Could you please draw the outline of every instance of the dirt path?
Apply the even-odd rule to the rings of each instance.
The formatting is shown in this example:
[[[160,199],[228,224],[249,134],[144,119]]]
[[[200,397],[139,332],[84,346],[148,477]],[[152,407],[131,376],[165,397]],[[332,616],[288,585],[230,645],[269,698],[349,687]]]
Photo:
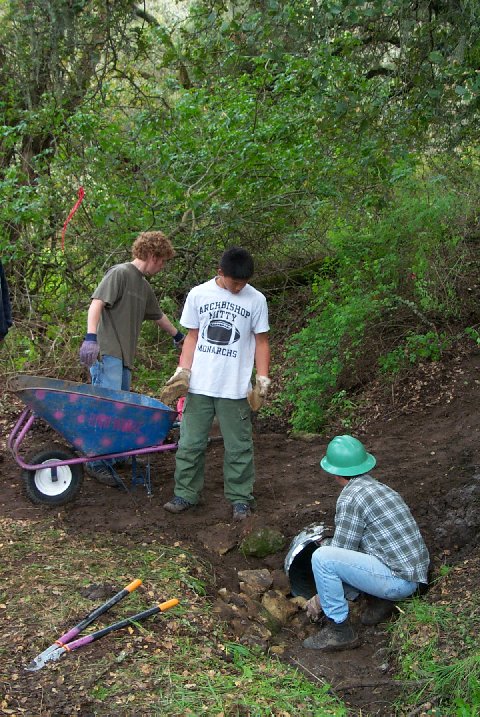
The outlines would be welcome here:
[[[222,462],[223,452],[221,440],[213,442],[208,450],[206,483],[202,505],[177,517],[166,513],[161,506],[171,496],[174,454],[164,454],[153,458],[154,494],[150,500],[140,486],[129,494],[104,486],[87,477],[77,502],[55,510],[64,529],[72,533],[105,531],[117,534],[119,547],[127,536],[141,542],[154,538],[172,544],[178,541],[212,564],[215,580],[210,587],[212,598],[220,588],[239,591],[237,570],[261,567],[281,570],[289,541],[311,522],[332,522],[338,490],[334,481],[320,470],[318,463],[331,436],[307,441],[295,440],[283,434],[256,431],[255,442],[257,473],[255,527],[264,525],[279,529],[286,537],[286,549],[263,560],[243,557],[235,546],[252,524],[237,526],[230,523],[230,508],[223,498]],[[436,373],[430,369],[419,373],[416,383],[398,387],[396,403],[378,407],[372,394],[361,426],[356,433],[376,456],[378,463],[374,475],[401,493],[411,508],[425,536],[435,567],[467,553],[478,541],[478,527],[468,515],[468,490],[480,465],[478,414],[480,375],[478,354],[455,356]],[[333,655],[320,655],[302,649],[301,640],[315,627],[297,621],[295,630],[284,630],[275,638],[284,651],[282,656],[314,680],[325,678],[351,707],[353,714],[390,715],[397,688],[392,683],[387,653],[385,627],[360,628],[364,643],[359,649]],[[22,493],[19,479],[20,471],[10,456],[4,453],[0,469],[0,515],[24,520],[41,516],[50,508],[33,506]],[[35,435],[36,446],[46,442],[45,431]],[[220,555],[220,542],[230,543],[233,547]],[[6,432],[10,429],[13,413],[4,419]]]

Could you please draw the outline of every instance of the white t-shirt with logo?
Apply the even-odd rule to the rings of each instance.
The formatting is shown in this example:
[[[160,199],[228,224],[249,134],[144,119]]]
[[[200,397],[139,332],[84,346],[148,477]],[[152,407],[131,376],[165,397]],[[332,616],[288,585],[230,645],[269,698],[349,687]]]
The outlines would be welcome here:
[[[236,399],[244,399],[251,386],[251,377],[255,352],[255,334],[269,331],[267,302],[263,294],[248,284],[236,295],[218,286],[214,278],[204,283],[193,288],[188,294],[180,321],[181,325],[188,329],[198,329],[198,340],[194,355],[189,389],[191,393],[223,398]]]

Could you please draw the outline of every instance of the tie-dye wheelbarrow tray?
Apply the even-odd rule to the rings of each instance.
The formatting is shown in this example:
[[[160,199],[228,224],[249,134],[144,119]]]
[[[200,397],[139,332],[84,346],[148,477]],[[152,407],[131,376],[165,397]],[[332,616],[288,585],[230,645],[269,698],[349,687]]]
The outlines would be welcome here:
[[[171,430],[177,424],[177,412],[155,399],[144,395],[56,379],[24,375],[16,377],[9,387],[26,405],[8,439],[8,446],[18,464],[23,470],[27,495],[32,502],[39,504],[62,505],[75,499],[81,489],[85,463],[105,461],[104,465],[114,466],[126,461],[132,463],[132,485],[143,484],[151,496],[150,463],[138,470],[137,456],[176,450],[177,442],[164,443]],[[69,443],[68,449],[57,445],[47,446],[41,451],[24,458],[20,454],[21,445],[38,417],[42,419]],[[116,470],[111,471],[119,485],[127,488]]]

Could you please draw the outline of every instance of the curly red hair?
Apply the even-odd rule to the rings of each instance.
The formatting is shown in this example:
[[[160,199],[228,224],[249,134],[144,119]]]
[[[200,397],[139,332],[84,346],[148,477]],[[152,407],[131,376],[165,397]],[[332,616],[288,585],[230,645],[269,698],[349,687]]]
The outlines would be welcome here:
[[[150,257],[159,258],[163,258],[166,260],[172,259],[175,255],[175,251],[170,241],[163,232],[159,231],[141,232],[135,240],[132,247],[132,257],[137,259],[146,260]]]

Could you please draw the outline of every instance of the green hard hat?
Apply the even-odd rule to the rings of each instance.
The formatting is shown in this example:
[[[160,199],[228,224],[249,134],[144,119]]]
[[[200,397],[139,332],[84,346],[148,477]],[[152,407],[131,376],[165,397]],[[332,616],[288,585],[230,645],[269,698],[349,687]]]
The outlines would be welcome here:
[[[321,467],[327,472],[336,475],[347,477],[357,476],[366,473],[375,466],[376,460],[374,456],[367,452],[363,444],[357,439],[349,435],[342,435],[336,437],[328,444],[326,454],[320,462]]]

